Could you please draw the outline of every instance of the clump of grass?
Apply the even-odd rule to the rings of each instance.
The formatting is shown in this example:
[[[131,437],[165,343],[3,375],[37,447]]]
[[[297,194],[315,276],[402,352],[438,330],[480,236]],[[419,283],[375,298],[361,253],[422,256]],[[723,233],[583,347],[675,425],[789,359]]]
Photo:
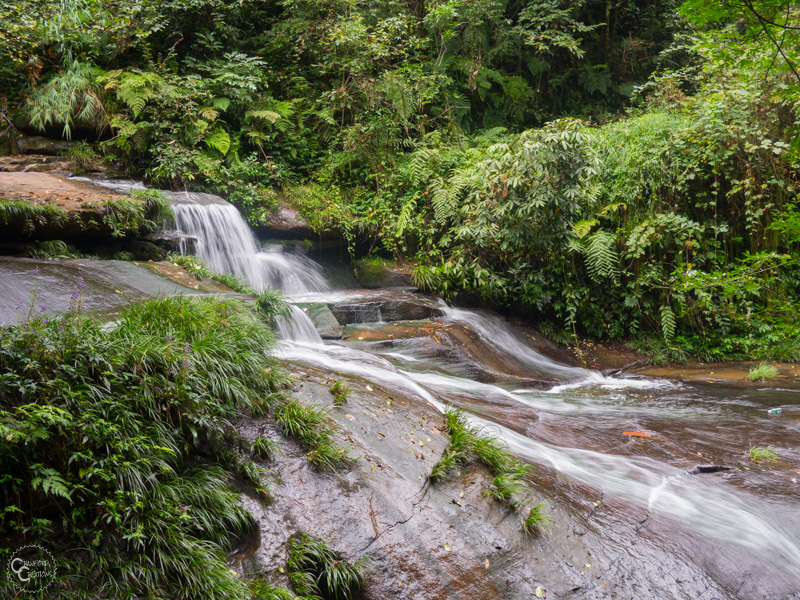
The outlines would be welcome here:
[[[431,482],[436,483],[444,480],[456,469],[472,463],[480,463],[487,467],[493,476],[492,484],[487,492],[489,496],[513,509],[520,509],[524,507],[531,490],[528,482],[532,467],[516,459],[504,445],[495,438],[483,435],[478,429],[469,425],[466,415],[459,409],[451,407],[445,411],[446,428],[450,438],[450,445],[432,471],[429,477]],[[542,513],[545,507],[537,505],[535,514]],[[527,529],[527,520],[530,515],[523,521],[523,529]]]
[[[252,294],[254,293],[253,289],[236,275],[215,272],[199,258],[193,255],[182,255],[175,253],[169,253],[165,259],[183,268],[192,276],[199,281],[207,279],[216,281],[239,293]]]
[[[284,588],[277,586],[265,579],[260,578],[249,581],[249,589],[252,596],[253,600],[301,600],[292,592]]]
[[[259,311],[269,322],[274,324],[277,317],[287,317],[289,314],[289,307],[283,294],[278,290],[265,289],[258,295],[258,299],[256,305]]]
[[[338,553],[322,538],[302,533],[291,538],[289,542],[289,554],[287,563],[289,578],[296,592],[302,596],[309,598],[324,598],[328,600],[351,600],[357,596],[363,584],[368,568],[368,563],[362,559],[351,562],[342,559]]]
[[[278,447],[278,443],[270,438],[266,437],[256,437],[252,443],[252,454],[257,457],[263,459],[268,459],[274,457],[277,453]]]
[[[69,246],[64,242],[60,240],[54,240],[50,241],[36,241],[36,247],[27,252],[29,256],[34,258],[57,259],[67,259],[78,258],[81,254],[74,248]]]
[[[545,504],[540,502],[530,507],[528,514],[524,519],[522,529],[528,535],[534,535],[543,529],[552,520],[549,514],[547,513]]]
[[[36,226],[51,225],[60,226],[65,224],[69,219],[68,213],[60,207],[49,205],[40,205],[22,201],[12,201],[0,200],[0,221],[4,224],[18,224],[24,231],[31,232],[35,230]]]
[[[773,365],[766,362],[762,362],[756,367],[752,368],[746,378],[751,381],[762,381],[776,378],[778,375],[778,369]]]
[[[349,466],[353,461],[346,448],[337,444],[333,435],[335,430],[326,415],[327,411],[326,407],[316,407],[303,405],[295,399],[291,399],[276,410],[276,420],[286,434],[295,438],[308,450],[307,458],[317,469],[330,471]]]
[[[174,224],[174,212],[171,205],[171,201],[159,190],[151,188],[135,189],[130,191],[130,196],[144,203],[147,218],[158,227],[166,227]]]
[[[129,251],[119,251],[114,254],[112,258],[115,260],[124,261],[132,261],[136,258],[133,253]]]
[[[20,542],[31,537],[51,539],[64,576],[48,589],[57,597],[127,598],[145,597],[157,590],[160,597],[250,599],[246,583],[232,576],[224,556],[255,523],[226,483],[229,474],[207,460],[232,436],[230,422],[277,392],[278,371],[265,352],[275,341],[270,329],[245,303],[207,298],[166,298],[131,305],[113,326],[105,326],[80,311],[80,283],[76,288],[72,312],[56,319],[34,312],[16,327],[0,329],[0,466],[0,495],[10,507],[0,513],[0,538]],[[249,480],[263,484],[263,473],[249,461],[241,464]],[[0,581],[0,596],[7,590]]]
[[[337,406],[341,406],[346,403],[351,391],[350,387],[340,380],[334,381],[329,390],[334,398],[334,404]]]
[[[772,462],[778,458],[772,446],[762,447],[751,446],[749,450],[750,458],[756,463],[764,461]]]

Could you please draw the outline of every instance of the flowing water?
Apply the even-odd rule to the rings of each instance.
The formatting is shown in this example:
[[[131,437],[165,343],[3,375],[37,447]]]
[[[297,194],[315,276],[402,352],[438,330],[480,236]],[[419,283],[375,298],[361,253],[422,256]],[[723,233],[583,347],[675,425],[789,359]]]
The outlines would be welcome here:
[[[347,326],[343,341],[323,342],[305,310],[292,304],[289,315],[279,321],[280,357],[286,361],[356,377],[442,409],[449,403],[465,408],[475,424],[505,441],[514,453],[541,468],[536,484],[555,504],[566,506],[558,514],[581,523],[598,539],[596,550],[624,579],[640,569],[651,569],[654,577],[670,578],[672,565],[691,563],[717,581],[739,581],[730,598],[788,598],[800,593],[800,408],[797,390],[681,383],[634,376],[612,377],[561,362],[535,351],[524,337],[502,317],[487,312],[441,307],[438,317],[425,322],[382,323],[381,304],[365,291],[330,289],[320,268],[305,255],[259,244],[233,207],[216,198],[188,194],[175,198],[177,226],[184,233],[198,238],[199,255],[217,270],[242,276],[256,288],[281,288],[290,299],[344,306],[355,325]],[[743,454],[752,445],[778,447],[782,461],[769,466],[750,464]],[[575,517],[582,505],[609,506],[604,517]],[[733,468],[717,473],[693,473],[696,466],[712,464]],[[780,406],[784,409],[779,417],[767,416],[767,409]],[[631,437],[622,432],[644,432],[650,437]],[[392,300],[392,292],[383,292],[382,301]],[[676,588],[673,598],[688,598]]]

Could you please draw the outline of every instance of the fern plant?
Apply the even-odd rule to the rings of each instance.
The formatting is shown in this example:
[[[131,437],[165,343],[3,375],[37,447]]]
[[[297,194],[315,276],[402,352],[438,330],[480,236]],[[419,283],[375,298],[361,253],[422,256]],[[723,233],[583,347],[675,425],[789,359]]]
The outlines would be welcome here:
[[[103,71],[88,63],[83,63],[76,60],[66,69],[54,76],[44,84],[33,89],[28,99],[27,113],[31,125],[42,132],[50,126],[61,125],[63,138],[71,139],[73,128],[77,125],[87,126],[102,129],[106,124],[106,111],[100,96],[101,90],[99,78]]]

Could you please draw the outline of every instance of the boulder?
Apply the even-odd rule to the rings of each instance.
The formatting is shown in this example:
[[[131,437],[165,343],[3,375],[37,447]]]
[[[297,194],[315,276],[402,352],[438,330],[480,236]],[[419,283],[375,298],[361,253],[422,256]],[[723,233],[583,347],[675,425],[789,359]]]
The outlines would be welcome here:
[[[332,314],[341,325],[388,321],[408,321],[440,318],[445,314],[441,307],[433,300],[422,296],[416,297],[409,295],[405,297],[392,297],[371,299],[360,302],[344,302],[327,304]]]
[[[57,156],[66,154],[73,146],[74,142],[67,140],[59,139],[61,140],[47,138],[42,136],[33,136],[23,135],[17,140],[20,152],[24,154],[36,154],[52,156]]]
[[[271,224],[266,228],[274,237],[294,239],[301,239],[317,237],[306,221],[298,211],[285,202],[281,202],[277,208],[271,213],[269,218]]]
[[[296,305],[306,313],[323,339],[340,339],[342,336],[342,328],[340,324],[329,308],[327,304],[321,302],[317,303],[296,303]]]

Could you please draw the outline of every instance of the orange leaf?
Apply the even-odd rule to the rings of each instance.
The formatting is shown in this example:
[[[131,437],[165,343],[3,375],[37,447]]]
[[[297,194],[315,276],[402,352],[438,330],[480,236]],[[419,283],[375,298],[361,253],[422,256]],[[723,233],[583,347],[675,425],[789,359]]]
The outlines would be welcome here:
[[[636,432],[627,432],[627,431],[622,434],[626,435],[638,437],[650,437],[650,434],[646,433]]]

